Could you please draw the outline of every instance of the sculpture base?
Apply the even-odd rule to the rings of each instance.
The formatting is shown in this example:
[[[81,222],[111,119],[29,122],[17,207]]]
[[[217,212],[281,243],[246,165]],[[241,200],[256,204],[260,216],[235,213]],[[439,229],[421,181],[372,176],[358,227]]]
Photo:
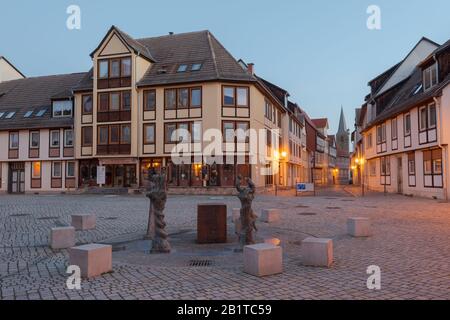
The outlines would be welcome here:
[[[171,251],[171,247],[168,241],[166,240],[158,239],[152,241],[152,245],[150,251],[150,253],[154,254],[155,253],[170,253]]]

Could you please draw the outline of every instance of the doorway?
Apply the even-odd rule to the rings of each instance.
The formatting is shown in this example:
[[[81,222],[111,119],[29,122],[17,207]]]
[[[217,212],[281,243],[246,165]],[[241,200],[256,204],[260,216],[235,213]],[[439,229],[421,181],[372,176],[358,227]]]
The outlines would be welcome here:
[[[398,189],[398,193],[401,194],[403,193],[403,175],[402,162],[402,158],[401,157],[397,158],[397,160],[398,165],[397,166],[397,177]]]
[[[8,192],[11,193],[24,193],[25,191],[25,166],[23,162],[19,162],[15,163],[11,163],[9,169],[9,177]]]
[[[121,188],[123,187],[127,188],[131,186],[136,183],[136,165],[131,165],[125,164],[127,165],[106,165],[105,172],[105,187],[116,187]]]

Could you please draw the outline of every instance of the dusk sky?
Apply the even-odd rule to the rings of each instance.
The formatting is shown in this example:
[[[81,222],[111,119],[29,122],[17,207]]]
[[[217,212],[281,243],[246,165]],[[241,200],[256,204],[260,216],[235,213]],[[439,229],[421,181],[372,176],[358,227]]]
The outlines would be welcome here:
[[[289,91],[293,100],[297,102],[313,117],[329,117],[332,133],[337,129],[340,106],[344,106],[348,125],[352,127],[355,108],[361,105],[364,97],[368,92],[367,82],[401,60],[424,35],[437,43],[443,43],[450,38],[450,0],[370,0],[265,1],[261,0],[220,1],[202,0],[180,1],[104,1],[60,0],[56,1],[2,1],[0,16],[0,55],[4,55],[26,75],[31,76],[87,71],[91,66],[90,53],[99,43],[111,25],[115,25],[136,38],[164,35],[171,31],[177,33],[209,29],[236,58],[255,63],[255,69],[257,74]],[[73,4],[81,7],[81,30],[70,30],[66,28],[66,8]],[[368,15],[366,11],[369,5],[378,5],[381,9],[382,30],[369,30],[366,26]]]

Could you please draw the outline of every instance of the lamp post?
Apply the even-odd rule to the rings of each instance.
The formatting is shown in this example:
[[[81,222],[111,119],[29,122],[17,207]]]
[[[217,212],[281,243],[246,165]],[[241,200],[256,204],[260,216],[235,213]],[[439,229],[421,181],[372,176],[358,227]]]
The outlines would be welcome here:
[[[363,198],[364,196],[364,174],[363,169],[364,159],[362,158],[358,158],[354,160],[357,165],[358,171],[360,176],[361,192]]]

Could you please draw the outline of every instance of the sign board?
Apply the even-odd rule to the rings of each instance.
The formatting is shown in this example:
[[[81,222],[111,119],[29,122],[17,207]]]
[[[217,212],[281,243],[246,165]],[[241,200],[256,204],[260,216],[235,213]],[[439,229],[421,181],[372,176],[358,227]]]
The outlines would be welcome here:
[[[106,173],[105,166],[97,166],[97,184],[100,185],[104,185],[105,183]]]
[[[296,186],[296,191],[299,192],[314,192],[314,184],[312,183],[297,183]]]

